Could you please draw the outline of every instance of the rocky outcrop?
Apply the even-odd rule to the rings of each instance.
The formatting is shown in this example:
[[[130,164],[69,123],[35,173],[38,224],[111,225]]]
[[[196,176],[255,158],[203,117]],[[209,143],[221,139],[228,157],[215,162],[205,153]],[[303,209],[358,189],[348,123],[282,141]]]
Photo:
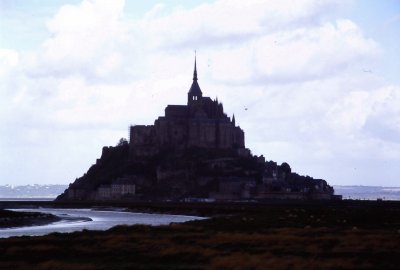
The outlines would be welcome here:
[[[85,174],[70,185],[66,191],[56,199],[60,201],[77,200],[198,200],[206,199],[211,200],[233,200],[296,199],[331,199],[334,190],[324,180],[301,176],[291,171],[290,166],[286,163],[279,165],[272,161],[264,161],[264,157],[255,156],[250,154],[244,156],[233,149],[229,150],[197,148],[183,149],[166,149],[153,156],[137,158],[129,156],[129,145],[121,145],[114,147],[105,147],[101,157]]]

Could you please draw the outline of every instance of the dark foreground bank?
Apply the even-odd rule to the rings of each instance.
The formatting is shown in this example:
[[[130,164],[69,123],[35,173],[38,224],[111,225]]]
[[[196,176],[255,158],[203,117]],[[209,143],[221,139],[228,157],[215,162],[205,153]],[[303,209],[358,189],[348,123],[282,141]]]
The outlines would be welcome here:
[[[17,212],[5,210],[0,209],[0,228],[4,228],[19,227],[28,226],[43,225],[58,221],[61,219],[56,216],[50,214],[30,212]]]
[[[189,212],[212,216],[211,219],[157,227],[143,226],[119,226],[104,232],[87,231],[68,234],[53,234],[41,237],[27,237],[0,239],[0,269],[397,269],[400,264],[400,202],[371,202],[345,201],[332,203],[313,203],[287,202],[259,204],[146,204],[124,205],[128,208],[156,212],[181,212],[185,214]]]

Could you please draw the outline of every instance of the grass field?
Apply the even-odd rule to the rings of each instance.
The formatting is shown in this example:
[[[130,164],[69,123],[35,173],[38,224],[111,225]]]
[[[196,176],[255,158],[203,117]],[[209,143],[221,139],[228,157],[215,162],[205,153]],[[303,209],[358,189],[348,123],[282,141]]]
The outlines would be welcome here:
[[[130,207],[138,210],[145,207],[148,211],[194,213],[211,216],[213,218],[166,226],[118,226],[104,232],[90,231],[67,234],[52,234],[41,237],[18,237],[0,240],[0,269],[187,269],[399,269],[400,261],[400,202],[365,202],[349,201],[348,202],[322,203],[224,204],[163,204],[135,205]]]

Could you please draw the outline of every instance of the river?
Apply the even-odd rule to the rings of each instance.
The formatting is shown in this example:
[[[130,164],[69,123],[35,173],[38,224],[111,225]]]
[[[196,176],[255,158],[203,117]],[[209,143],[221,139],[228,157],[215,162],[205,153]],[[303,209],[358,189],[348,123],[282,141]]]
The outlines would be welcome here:
[[[15,236],[35,236],[44,235],[55,232],[64,233],[68,233],[77,231],[81,231],[85,229],[90,230],[106,230],[117,225],[132,225],[136,224],[153,225],[167,225],[171,223],[177,223],[200,219],[204,219],[203,217],[176,215],[138,213],[126,212],[120,209],[107,210],[81,209],[65,209],[43,208],[31,208],[27,209],[7,209],[12,211],[39,212],[53,214],[63,219],[60,221],[45,225],[37,226],[32,226],[0,229],[0,238],[5,238]]]

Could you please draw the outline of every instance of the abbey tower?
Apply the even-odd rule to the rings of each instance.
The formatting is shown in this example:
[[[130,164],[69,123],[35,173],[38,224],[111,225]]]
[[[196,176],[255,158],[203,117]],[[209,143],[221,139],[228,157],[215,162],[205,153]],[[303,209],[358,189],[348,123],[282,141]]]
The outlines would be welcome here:
[[[187,105],[168,105],[165,109],[165,115],[158,118],[153,125],[146,126],[142,125],[130,126],[130,152],[132,156],[138,157],[155,155],[161,150],[167,148],[188,148],[193,147],[223,149],[245,149],[244,134],[242,129],[235,124],[235,117],[230,118],[223,112],[223,105],[216,100],[213,100],[209,97],[203,97],[203,94],[198,83],[196,62],[195,58],[193,81],[188,93],[188,98]]]

